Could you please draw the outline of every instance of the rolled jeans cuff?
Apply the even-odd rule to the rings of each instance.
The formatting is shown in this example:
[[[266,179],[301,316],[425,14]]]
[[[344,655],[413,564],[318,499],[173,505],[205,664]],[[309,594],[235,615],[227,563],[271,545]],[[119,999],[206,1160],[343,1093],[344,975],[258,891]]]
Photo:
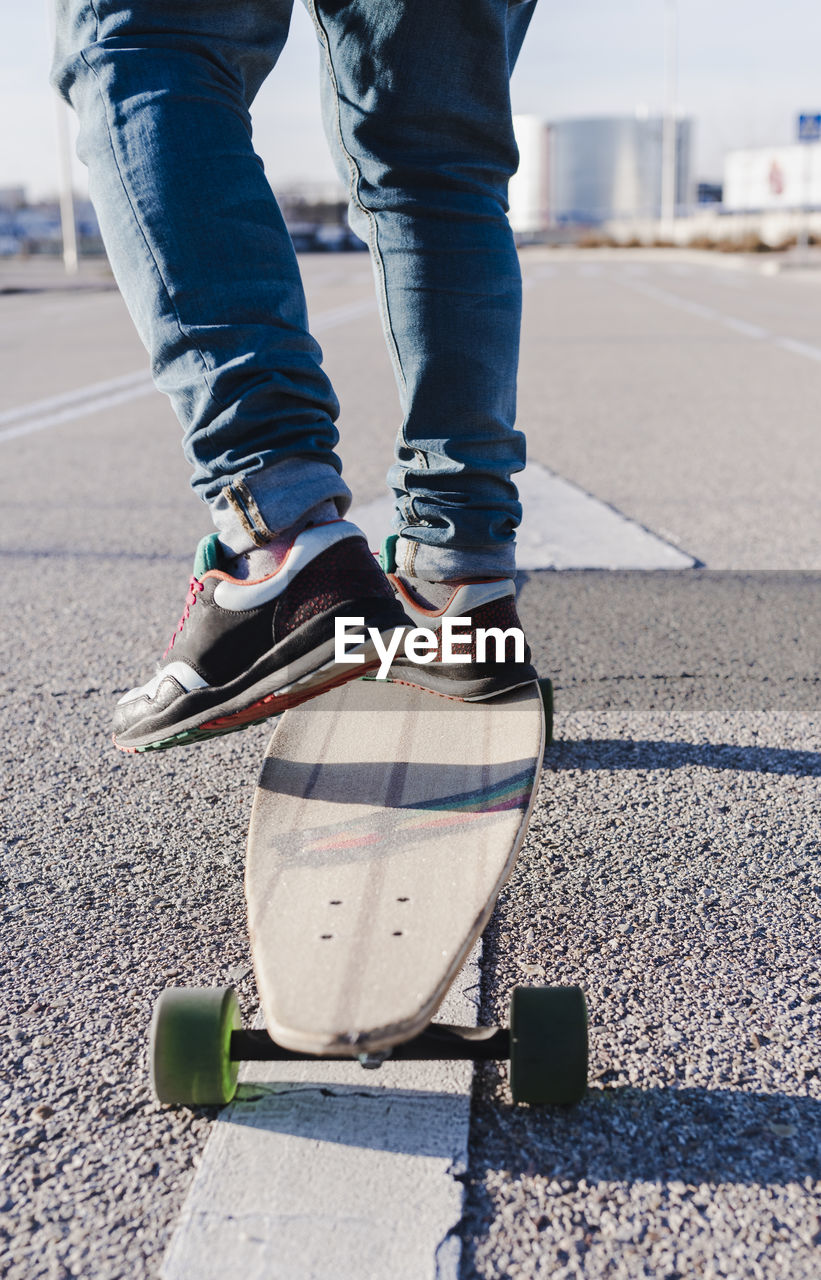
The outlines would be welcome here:
[[[514,578],[516,573],[515,560],[515,542],[510,542],[494,547],[447,548],[420,542],[400,536],[395,545],[396,571],[404,577],[421,579],[429,581],[457,581],[469,578]]]
[[[334,501],[340,516],[344,516],[351,505],[351,492],[334,467],[329,464],[313,462],[307,459],[297,458],[287,460],[233,481],[221,489],[219,495],[208,504],[222,547],[229,556],[236,556],[263,545],[278,534],[291,527],[316,506],[327,500]]]

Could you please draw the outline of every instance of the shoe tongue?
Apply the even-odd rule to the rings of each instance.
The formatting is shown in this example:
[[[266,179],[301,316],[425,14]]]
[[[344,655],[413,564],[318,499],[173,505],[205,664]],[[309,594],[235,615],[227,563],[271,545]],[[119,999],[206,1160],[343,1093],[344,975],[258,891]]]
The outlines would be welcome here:
[[[221,557],[221,551],[218,533],[213,533],[205,536],[200,542],[195,553],[193,576],[200,580],[207,571],[219,568]]]
[[[380,565],[384,573],[388,574],[396,572],[396,545],[398,541],[398,535],[392,534],[385,538],[380,549],[379,556]]]

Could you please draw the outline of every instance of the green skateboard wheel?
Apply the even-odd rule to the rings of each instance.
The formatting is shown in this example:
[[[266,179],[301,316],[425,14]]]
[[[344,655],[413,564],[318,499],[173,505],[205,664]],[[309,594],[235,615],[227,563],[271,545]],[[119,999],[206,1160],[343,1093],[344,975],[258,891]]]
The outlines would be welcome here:
[[[553,722],[554,702],[552,681],[545,677],[538,680],[538,685],[544,708],[545,724],[545,743],[546,747],[551,745],[553,738]]]
[[[230,1039],[232,1031],[242,1026],[236,994],[232,987],[217,988],[167,988],[155,1003],[149,1037],[149,1057],[151,1085],[158,1100],[165,1104],[202,1105],[222,1105],[231,1101],[236,1090],[238,1065],[230,1059]]]
[[[586,1001],[581,988],[573,987],[517,987],[512,991],[510,1006],[510,1080],[514,1103],[569,1105],[582,1100],[587,1086],[588,1041]]]

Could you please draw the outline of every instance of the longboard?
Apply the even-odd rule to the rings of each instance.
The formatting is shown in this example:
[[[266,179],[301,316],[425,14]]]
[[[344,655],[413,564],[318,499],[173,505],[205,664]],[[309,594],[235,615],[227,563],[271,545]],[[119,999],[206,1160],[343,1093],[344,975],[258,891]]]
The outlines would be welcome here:
[[[267,1031],[280,1044],[297,1052],[350,1055],[384,1050],[420,1032],[428,1024],[491,912],[525,835],[541,768],[544,745],[544,716],[538,688],[534,683],[488,702],[460,702],[402,684],[360,679],[286,713],[272,736],[262,767],[250,820],[245,881],[252,954]]]
[[[268,745],[253,802],[247,847],[246,892],[252,955],[266,1030],[243,1030],[233,988],[167,988],[155,1003],[149,1051],[152,1084],[159,1101],[195,1105],[228,1102],[236,1092],[238,1061],[312,1056],[355,1057],[370,1067],[385,1058],[509,1058],[513,1101],[568,1104],[584,1096],[587,1068],[587,1017],[584,996],[579,987],[515,987],[510,998],[510,1027],[454,1027],[431,1021],[474,942],[483,929],[524,839],[536,793],[546,738],[543,705],[551,706],[548,680],[485,702],[460,702],[403,684],[360,679],[284,713]]]

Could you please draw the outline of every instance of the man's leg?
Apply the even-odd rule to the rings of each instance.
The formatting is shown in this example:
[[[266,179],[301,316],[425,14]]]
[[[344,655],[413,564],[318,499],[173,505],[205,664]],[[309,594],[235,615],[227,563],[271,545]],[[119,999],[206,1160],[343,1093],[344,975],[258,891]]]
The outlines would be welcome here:
[[[292,0],[215,0],[152,2],[59,0],[54,83],[76,109],[80,123],[79,154],[88,167],[91,192],[114,273],[151,360],[156,384],[170,397],[182,425],[184,449],[193,469],[193,486],[208,503],[229,548],[246,551],[267,528],[276,531],[291,525],[311,505],[332,498],[344,512],[350,500],[335,453],[337,401],[321,366],[321,351],[308,333],[306,308],[298,267],[288,233],[252,145],[248,106],[285,45]]]
[[[324,56],[323,101],[326,130],[350,195],[351,223],[371,248],[385,334],[398,382],[403,419],[389,481],[396,496],[395,568],[399,587],[425,581],[456,583],[477,578],[498,580],[498,585],[460,593],[444,588],[417,594],[417,622],[434,625],[444,611],[465,613],[481,625],[516,626],[514,602],[515,532],[522,514],[512,474],[525,467],[525,437],[514,428],[522,281],[507,212],[507,183],[518,162],[510,108],[509,77],[536,2],[502,0],[398,0],[304,0],[316,24]],[[535,676],[527,655],[525,662],[444,669],[440,663],[415,670],[414,680],[443,691],[481,697]],[[413,598],[402,595],[406,610],[412,612]]]
[[[89,167],[91,191],[114,272],[150,357],[157,386],[169,394],[183,427],[185,452],[194,469],[194,486],[207,501],[219,533],[201,543],[182,620],[156,677],[121,700],[115,716],[116,742],[126,750],[141,750],[222,732],[277,712],[363,670],[354,664],[334,665],[334,615],[361,615],[381,631],[404,619],[356,527],[336,520],[350,502],[335,453],[337,400],[321,368],[319,348],[308,333],[305,301],[290,238],[252,146],[248,107],[286,40],[292,0],[169,0],[161,5],[150,0],[60,0],[54,83],[76,109],[80,122],[79,153]],[[234,555],[264,555],[263,585],[226,582],[238,575]],[[285,530],[284,544],[274,555],[270,540]]]
[[[324,51],[323,105],[327,132],[350,192],[352,222],[371,247],[387,340],[397,376],[404,419],[397,444],[397,460],[389,478],[396,494],[401,561],[421,576],[512,571],[520,509],[511,474],[525,466],[524,438],[514,428],[521,294],[519,264],[506,214],[507,184],[518,163],[510,111],[509,76],[534,4],[508,4],[506,0],[399,0],[387,6],[375,0],[308,0]]]

